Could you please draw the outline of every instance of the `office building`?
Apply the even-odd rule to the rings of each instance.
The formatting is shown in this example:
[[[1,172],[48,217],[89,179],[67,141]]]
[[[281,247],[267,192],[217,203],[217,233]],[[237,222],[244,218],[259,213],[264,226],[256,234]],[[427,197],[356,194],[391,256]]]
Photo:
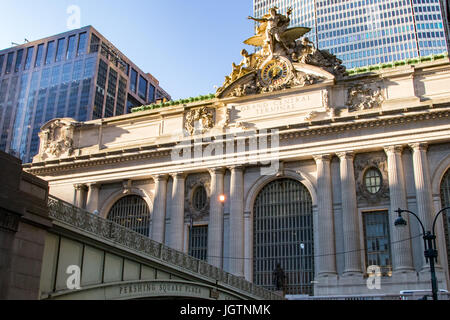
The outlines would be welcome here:
[[[446,52],[449,45],[449,22],[448,17],[449,5],[447,0],[321,0],[254,0],[254,16],[260,17],[268,13],[270,7],[277,6],[282,13],[286,13],[288,8],[292,6],[291,27],[300,26],[311,27],[311,32],[307,35],[319,49],[326,49],[344,61],[347,68],[352,68],[391,62]]]
[[[155,102],[162,99],[171,100],[170,95],[161,88],[157,79],[150,74],[141,70],[97,31],[93,27],[89,26],[0,51],[0,149],[20,158],[25,162],[29,162],[39,149],[39,140],[38,133],[43,124],[54,118],[72,118],[78,121],[84,121],[121,115],[127,113],[134,107]]]

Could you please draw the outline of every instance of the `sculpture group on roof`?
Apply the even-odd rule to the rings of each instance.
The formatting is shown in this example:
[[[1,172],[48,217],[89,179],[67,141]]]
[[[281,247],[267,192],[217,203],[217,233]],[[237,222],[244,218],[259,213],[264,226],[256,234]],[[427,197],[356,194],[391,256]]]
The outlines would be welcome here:
[[[259,23],[256,29],[256,35],[243,42],[260,49],[251,55],[245,49],[240,52],[244,59],[238,64],[233,62],[231,75],[226,76],[222,87],[218,89],[216,94],[218,97],[237,96],[267,92],[298,86],[302,86],[317,82],[324,78],[339,78],[346,75],[346,70],[341,61],[337,57],[325,50],[320,50],[305,36],[311,29],[303,27],[289,28],[292,9],[287,9],[287,15],[280,14],[277,7],[272,7],[267,15],[260,18],[247,17]],[[309,71],[308,66],[318,67],[325,72]]]

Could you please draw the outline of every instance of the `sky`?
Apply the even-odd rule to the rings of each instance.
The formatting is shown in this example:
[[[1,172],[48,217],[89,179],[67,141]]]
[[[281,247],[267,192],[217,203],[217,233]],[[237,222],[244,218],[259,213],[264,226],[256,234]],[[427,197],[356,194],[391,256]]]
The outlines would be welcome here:
[[[31,41],[68,31],[76,24],[75,11],[67,12],[71,6],[77,6],[80,10],[80,27],[91,25],[95,28],[132,61],[144,71],[150,73],[160,81],[160,86],[170,94],[173,99],[187,98],[216,92],[214,86],[221,86],[226,75],[230,74],[232,62],[239,62],[243,59],[240,55],[241,49],[253,50],[242,42],[254,34],[254,24],[246,17],[253,14],[253,0],[120,0],[1,0],[2,6],[0,13],[0,49],[10,48],[12,42],[23,44],[25,38]]]

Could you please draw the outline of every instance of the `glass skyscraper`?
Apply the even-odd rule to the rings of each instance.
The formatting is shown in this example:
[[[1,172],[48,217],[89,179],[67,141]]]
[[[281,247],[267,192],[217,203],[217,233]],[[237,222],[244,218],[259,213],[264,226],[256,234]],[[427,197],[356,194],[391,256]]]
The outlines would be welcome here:
[[[83,28],[17,46],[0,51],[0,150],[10,153],[28,163],[38,153],[39,141],[38,134],[42,125],[54,118],[73,118],[79,121],[83,121],[120,115],[130,112],[132,108],[164,99],[171,100],[170,96],[160,87],[157,79],[141,70],[110,43],[97,31],[92,26]]]
[[[448,52],[449,42],[448,16],[449,8],[448,0],[281,0],[254,0],[254,13],[256,17],[260,17],[268,13],[270,7],[277,6],[284,15],[288,8],[292,6],[291,26],[306,26],[312,29],[308,36],[319,49],[326,49],[344,61],[347,68],[352,68],[378,64]]]

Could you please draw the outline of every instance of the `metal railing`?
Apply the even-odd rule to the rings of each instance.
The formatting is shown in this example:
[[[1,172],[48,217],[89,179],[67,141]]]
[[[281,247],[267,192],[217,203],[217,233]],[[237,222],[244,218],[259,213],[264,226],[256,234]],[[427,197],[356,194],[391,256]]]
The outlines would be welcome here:
[[[168,247],[147,237],[108,220],[88,212],[53,196],[49,196],[48,202],[49,210],[49,216],[56,221],[65,224],[96,237],[118,244],[130,250],[135,251],[149,258],[171,264],[179,268],[185,269],[188,273],[209,278],[213,283],[220,282],[255,297],[266,300],[282,300],[284,298],[270,291],[255,285],[239,277],[237,277],[205,262],[197,259],[186,254]]]

